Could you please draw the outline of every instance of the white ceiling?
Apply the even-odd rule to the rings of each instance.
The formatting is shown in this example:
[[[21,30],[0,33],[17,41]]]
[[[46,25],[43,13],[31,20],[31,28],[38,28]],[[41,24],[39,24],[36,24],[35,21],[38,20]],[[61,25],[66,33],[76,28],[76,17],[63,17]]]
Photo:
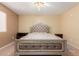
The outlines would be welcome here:
[[[32,2],[2,2],[2,4],[3,4],[15,12],[16,14],[21,15],[60,15],[71,8],[78,4],[78,2],[46,2],[51,6],[45,7],[40,9],[40,11],[36,8]]]

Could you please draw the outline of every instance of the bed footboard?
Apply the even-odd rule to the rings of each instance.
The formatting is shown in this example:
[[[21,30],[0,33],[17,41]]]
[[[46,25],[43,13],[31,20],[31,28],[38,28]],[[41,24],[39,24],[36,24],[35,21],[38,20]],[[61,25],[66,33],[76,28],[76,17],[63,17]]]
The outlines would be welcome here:
[[[16,55],[67,55],[65,54],[66,48],[66,40],[16,40]]]

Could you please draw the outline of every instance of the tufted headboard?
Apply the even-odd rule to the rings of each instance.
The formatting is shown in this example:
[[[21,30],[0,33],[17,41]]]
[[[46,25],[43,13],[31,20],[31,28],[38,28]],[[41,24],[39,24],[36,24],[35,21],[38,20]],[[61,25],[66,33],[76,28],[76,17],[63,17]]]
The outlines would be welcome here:
[[[47,32],[48,34],[49,30],[49,26],[46,26],[48,25],[41,23],[40,23],[33,25],[31,28],[31,32]]]

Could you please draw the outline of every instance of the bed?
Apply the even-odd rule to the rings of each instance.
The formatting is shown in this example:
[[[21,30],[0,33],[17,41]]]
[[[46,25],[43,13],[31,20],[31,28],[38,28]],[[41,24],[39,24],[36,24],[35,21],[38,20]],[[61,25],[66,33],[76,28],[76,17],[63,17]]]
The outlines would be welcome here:
[[[55,34],[51,34],[49,30],[49,26],[46,25],[46,24],[38,23],[40,24],[36,24],[32,26],[29,34],[17,40],[16,38],[16,55],[24,55],[22,56],[27,55],[65,55],[66,47],[66,40],[63,39],[54,35]]]

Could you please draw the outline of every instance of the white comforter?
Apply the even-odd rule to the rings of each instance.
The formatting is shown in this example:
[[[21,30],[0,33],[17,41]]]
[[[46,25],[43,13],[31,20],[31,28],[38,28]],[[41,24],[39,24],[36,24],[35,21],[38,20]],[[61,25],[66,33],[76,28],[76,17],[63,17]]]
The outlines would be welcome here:
[[[32,32],[34,33],[29,33],[29,34],[21,38],[23,40],[51,40],[54,39],[52,40],[58,39],[62,39],[54,35],[44,32]]]

